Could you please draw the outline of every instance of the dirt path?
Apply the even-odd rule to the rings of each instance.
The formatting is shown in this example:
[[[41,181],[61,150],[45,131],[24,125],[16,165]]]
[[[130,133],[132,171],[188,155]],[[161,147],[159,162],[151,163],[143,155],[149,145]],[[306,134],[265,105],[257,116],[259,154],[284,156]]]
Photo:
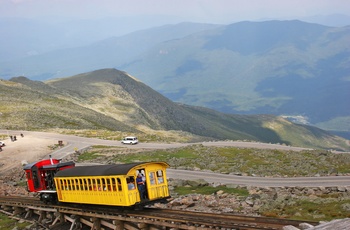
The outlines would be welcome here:
[[[20,133],[16,134],[9,134],[12,135],[16,135],[17,139],[16,141],[11,141],[10,138],[1,141],[5,142],[6,146],[2,147],[2,151],[0,153],[0,176],[5,174],[15,168],[21,167],[22,163],[29,163],[37,161],[51,152],[52,152],[52,148],[57,142],[57,141],[50,139],[37,138],[36,136],[26,135],[23,137],[20,136]]]

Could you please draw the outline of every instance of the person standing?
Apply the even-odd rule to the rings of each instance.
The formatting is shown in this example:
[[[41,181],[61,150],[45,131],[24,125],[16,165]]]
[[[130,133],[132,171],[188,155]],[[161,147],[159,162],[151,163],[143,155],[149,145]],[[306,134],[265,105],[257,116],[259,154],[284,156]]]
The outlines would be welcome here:
[[[140,197],[141,201],[145,199],[144,195],[145,193],[145,183],[142,178],[142,174],[140,173],[139,173],[136,179],[137,185],[140,195]]]

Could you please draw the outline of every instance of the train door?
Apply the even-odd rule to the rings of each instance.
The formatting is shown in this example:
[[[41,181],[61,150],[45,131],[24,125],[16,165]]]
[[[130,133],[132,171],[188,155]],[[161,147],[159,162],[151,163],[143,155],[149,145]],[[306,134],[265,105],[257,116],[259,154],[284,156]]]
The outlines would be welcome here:
[[[32,169],[32,179],[34,187],[34,190],[40,189],[41,187],[40,178],[39,171],[37,167],[38,166],[33,166]]]
[[[141,201],[144,200],[148,199],[148,184],[146,178],[146,173],[145,169],[138,169],[140,170],[136,170],[137,178],[136,177],[136,182],[140,196]]]
[[[49,189],[54,190],[55,188],[55,184],[53,179],[55,174],[55,171],[53,170],[50,170],[46,171],[46,176],[45,180],[47,184],[47,189]]]

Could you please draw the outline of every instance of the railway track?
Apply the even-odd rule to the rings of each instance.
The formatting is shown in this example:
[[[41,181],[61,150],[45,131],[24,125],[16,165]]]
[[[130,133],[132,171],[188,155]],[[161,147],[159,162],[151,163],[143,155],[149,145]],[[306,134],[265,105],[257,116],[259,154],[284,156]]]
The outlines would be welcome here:
[[[83,229],[86,227],[97,230],[102,229],[197,229],[201,230],[210,229],[232,229],[249,230],[256,229],[277,230],[289,225],[296,227],[305,222],[293,220],[239,215],[196,212],[166,209],[146,208],[142,210],[123,209],[107,206],[69,205],[65,204],[59,205],[44,205],[38,198],[22,197],[0,197],[1,212],[13,217],[25,219],[39,225],[43,228],[52,229],[58,229],[64,226],[68,229]],[[313,222],[307,224],[316,225],[319,223]]]

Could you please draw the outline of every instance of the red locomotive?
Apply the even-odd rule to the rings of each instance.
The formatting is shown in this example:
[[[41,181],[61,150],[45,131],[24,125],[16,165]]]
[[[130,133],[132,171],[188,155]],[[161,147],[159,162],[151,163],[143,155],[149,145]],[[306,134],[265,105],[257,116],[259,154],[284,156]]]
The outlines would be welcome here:
[[[61,162],[61,160],[56,159],[52,159],[50,154],[50,159],[46,159],[36,162],[25,165],[23,168],[25,170],[27,182],[27,190],[30,192],[39,192],[41,201],[52,201],[56,196],[55,186],[53,178],[56,172],[69,168],[75,167],[75,163],[71,161],[69,162]]]

